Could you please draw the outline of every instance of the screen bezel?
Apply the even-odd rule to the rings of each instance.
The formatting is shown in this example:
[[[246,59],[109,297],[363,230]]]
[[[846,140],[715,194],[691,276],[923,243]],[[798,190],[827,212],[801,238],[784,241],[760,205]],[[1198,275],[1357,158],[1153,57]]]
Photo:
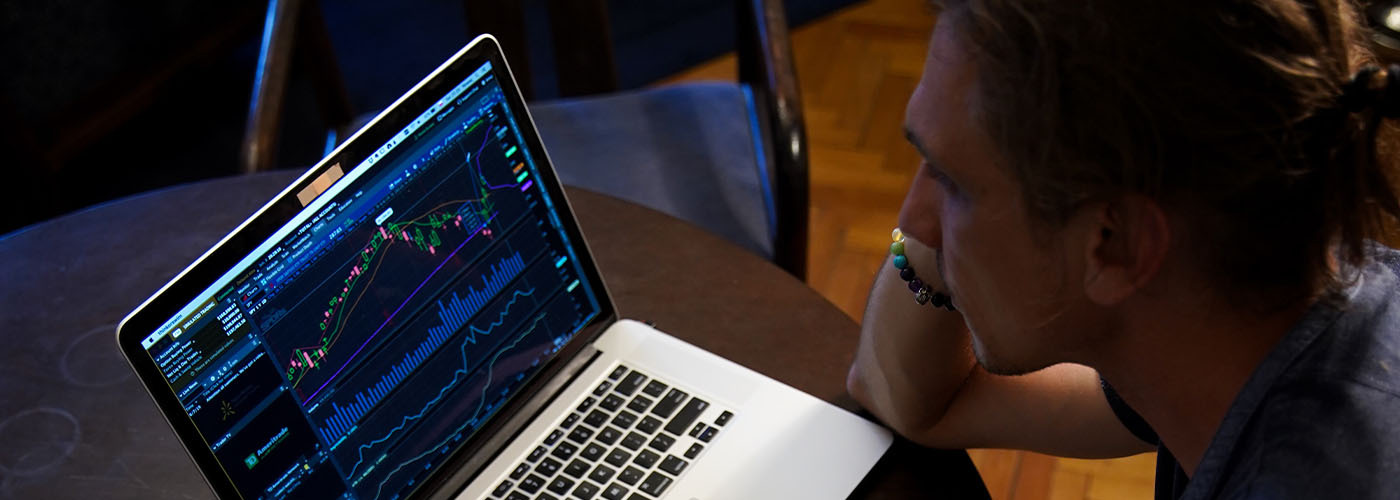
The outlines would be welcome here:
[[[145,350],[141,341],[198,296],[251,251],[299,213],[303,207],[296,195],[334,165],[358,165],[391,137],[482,64],[489,62],[536,164],[540,183],[557,206],[559,222],[576,253],[576,262],[594,288],[600,312],[535,374],[533,378],[485,425],[472,436],[421,485],[437,485],[468,457],[481,451],[481,445],[516,411],[564,368],[565,361],[577,355],[617,319],[616,310],[545,149],[496,38],[481,34],[450,58],[264,206],[143,303],[119,324],[116,335],[119,348],[213,490],[221,497],[242,498],[186,412],[151,356]],[[371,165],[370,173],[389,164]],[[412,495],[417,496],[427,488],[420,486]]]

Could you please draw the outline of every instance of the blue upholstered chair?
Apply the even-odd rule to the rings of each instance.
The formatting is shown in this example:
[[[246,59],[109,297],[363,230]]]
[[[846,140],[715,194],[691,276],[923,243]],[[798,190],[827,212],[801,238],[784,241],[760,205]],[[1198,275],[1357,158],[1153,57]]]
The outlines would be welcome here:
[[[805,277],[808,197],[808,175],[805,131],[783,6],[780,0],[734,0],[740,81],[684,84],[619,92],[605,0],[548,0],[547,6],[561,100],[537,103],[530,108],[548,151],[564,182],[626,199],[686,220],[768,258],[799,278]],[[471,30],[494,33],[502,44],[519,80],[529,80],[528,50],[521,1],[463,1]]]

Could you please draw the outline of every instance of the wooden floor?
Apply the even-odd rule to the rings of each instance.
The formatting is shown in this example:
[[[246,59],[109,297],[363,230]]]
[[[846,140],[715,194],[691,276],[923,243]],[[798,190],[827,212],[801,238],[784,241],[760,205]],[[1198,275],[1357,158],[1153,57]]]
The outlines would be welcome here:
[[[887,250],[890,229],[895,226],[897,212],[918,161],[917,153],[904,141],[901,130],[904,107],[919,78],[934,18],[922,0],[867,0],[796,30],[792,35],[810,145],[811,183],[811,225],[809,284],[859,322],[871,281]],[[1008,450],[969,450],[994,499],[1118,499],[1151,498],[1155,455],[1149,454],[1115,460],[1076,460]],[[728,55],[672,77],[665,83],[707,79],[734,80],[735,59]]]

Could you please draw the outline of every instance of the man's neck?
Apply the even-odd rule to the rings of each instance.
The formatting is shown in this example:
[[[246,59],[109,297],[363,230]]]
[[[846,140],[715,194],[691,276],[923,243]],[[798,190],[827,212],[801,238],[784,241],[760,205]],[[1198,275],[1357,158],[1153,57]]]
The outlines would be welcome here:
[[[1145,304],[1125,315],[1125,328],[1115,340],[1106,343],[1090,362],[1131,408],[1145,419],[1188,474],[1193,474],[1229,408],[1256,368],[1283,335],[1299,321],[1307,306],[1301,305],[1265,315],[1246,315],[1229,308],[1204,304],[1197,300],[1167,306],[1161,301]]]

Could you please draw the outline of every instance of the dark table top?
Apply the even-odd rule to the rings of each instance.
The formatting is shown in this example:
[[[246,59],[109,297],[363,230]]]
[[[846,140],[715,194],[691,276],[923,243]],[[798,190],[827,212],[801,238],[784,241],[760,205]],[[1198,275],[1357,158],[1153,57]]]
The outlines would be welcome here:
[[[0,241],[0,356],[0,498],[204,498],[213,496],[116,349],[113,332],[121,318],[293,179],[299,172],[276,172],[179,186],[102,205],[17,232]],[[858,325],[807,286],[766,261],[686,223],[648,209],[589,191],[571,190],[567,193],[622,317],[650,321],[671,334],[845,408],[858,409],[844,391],[844,377],[858,338]],[[856,498],[980,498],[988,496],[972,463],[963,451],[936,451],[898,442],[858,489]]]

